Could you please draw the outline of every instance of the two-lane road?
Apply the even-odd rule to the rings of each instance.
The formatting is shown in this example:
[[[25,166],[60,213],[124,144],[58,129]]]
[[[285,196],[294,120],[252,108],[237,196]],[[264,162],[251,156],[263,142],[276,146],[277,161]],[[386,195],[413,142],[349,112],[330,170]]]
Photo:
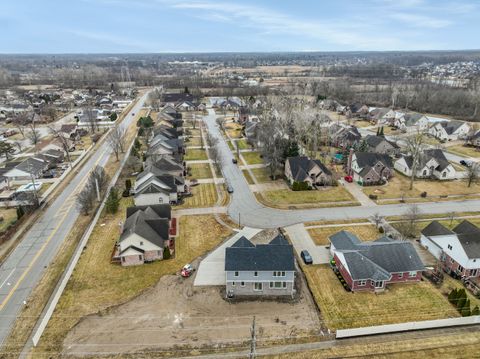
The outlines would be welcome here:
[[[253,228],[274,228],[287,226],[308,221],[325,220],[345,220],[359,218],[367,218],[376,213],[386,216],[399,215],[404,213],[409,205],[405,204],[399,204],[372,206],[339,207],[298,210],[282,210],[266,207],[258,203],[239,167],[232,163],[233,155],[221,133],[216,121],[215,111],[209,108],[209,114],[203,118],[210,133],[219,140],[218,144],[222,159],[222,171],[227,182],[232,185],[234,192],[228,210],[229,215],[236,221],[240,220],[241,224]],[[439,213],[480,211],[480,200],[433,202],[418,203],[418,207],[422,213],[438,214]]]
[[[46,268],[54,258],[59,248],[71,231],[75,231],[74,224],[79,215],[76,205],[76,194],[82,189],[91,170],[97,165],[104,166],[107,162],[111,152],[106,140],[91,156],[58,197],[54,200],[41,217],[26,234],[24,238],[0,267],[0,346],[10,332],[12,325],[25,302],[43,274]],[[128,126],[134,118],[133,113],[138,113],[144,104],[147,95],[145,94],[133,107],[124,120],[121,126]]]

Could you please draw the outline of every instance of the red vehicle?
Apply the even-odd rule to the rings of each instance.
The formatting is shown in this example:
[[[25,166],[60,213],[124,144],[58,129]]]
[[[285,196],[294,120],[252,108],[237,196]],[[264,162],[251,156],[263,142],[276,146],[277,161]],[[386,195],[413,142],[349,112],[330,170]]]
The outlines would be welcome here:
[[[190,264],[186,264],[182,269],[181,272],[181,276],[185,278],[186,278],[190,277],[195,270]]]
[[[351,176],[345,176],[344,178],[346,182],[352,183],[353,181],[353,177]]]

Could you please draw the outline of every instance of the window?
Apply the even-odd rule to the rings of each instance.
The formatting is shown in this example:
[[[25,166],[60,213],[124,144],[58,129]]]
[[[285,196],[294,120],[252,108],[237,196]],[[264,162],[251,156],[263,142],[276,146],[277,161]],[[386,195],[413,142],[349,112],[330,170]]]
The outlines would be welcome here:
[[[282,282],[282,286],[284,289],[287,288],[287,282]]]
[[[458,270],[459,272],[463,272],[464,268],[460,265],[458,265]]]
[[[446,247],[450,250],[454,249],[453,248],[450,244]]]
[[[245,287],[245,283],[243,280],[241,283],[241,287]]]
[[[424,170],[423,172],[423,176],[426,176],[427,174],[427,170]]]
[[[159,197],[159,203],[162,204],[163,202],[163,198],[161,197]]]
[[[286,286],[286,282],[271,282],[270,281],[269,286],[272,289],[280,289],[284,286],[283,285],[282,283],[285,283]]]
[[[385,282],[381,281],[375,281],[374,284],[375,288],[381,288],[383,287],[383,283]]]
[[[358,285],[361,286],[365,286],[366,284],[366,280],[360,280],[359,282],[358,280]]]
[[[274,277],[285,277],[285,271],[274,271],[273,274]]]
[[[142,241],[140,241],[140,245],[143,246],[144,242]]]
[[[409,277],[416,277],[417,273],[416,271],[413,271],[409,272]]]
[[[237,271],[235,271],[234,274],[235,277],[238,277],[239,276],[239,272]]]
[[[160,250],[158,250],[157,253],[158,257],[159,256],[162,254]]]
[[[235,287],[236,283],[235,285],[235,282],[232,282],[232,287]]]
[[[142,255],[139,255],[139,260],[142,261],[143,260]]]
[[[470,276],[476,276],[478,272],[478,269],[474,269],[470,270]]]
[[[401,278],[403,278],[403,273],[399,273],[398,276],[399,280]]]
[[[255,278],[256,277],[258,277],[258,273],[256,270],[254,273]]]
[[[444,172],[442,173],[442,177],[446,177],[446,174],[448,173]]]
[[[263,283],[254,283],[254,290],[257,291],[262,291],[263,289]]]
[[[123,257],[121,258],[122,262],[125,262],[125,257]]]

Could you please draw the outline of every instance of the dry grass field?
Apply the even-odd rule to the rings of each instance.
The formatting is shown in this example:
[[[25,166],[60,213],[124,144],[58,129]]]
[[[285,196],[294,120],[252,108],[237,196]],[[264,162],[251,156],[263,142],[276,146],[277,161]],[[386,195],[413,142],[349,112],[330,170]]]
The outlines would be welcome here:
[[[263,164],[263,160],[258,152],[242,152],[241,154],[248,165]]]
[[[356,235],[360,240],[365,241],[372,241],[378,239],[381,235],[373,224],[370,225],[363,225],[351,226],[347,225],[340,227],[329,227],[311,228],[307,230],[314,241],[316,245],[326,245],[330,244],[328,237],[342,230],[348,231]]]
[[[0,232],[1,232],[7,229],[7,228],[11,223],[15,222],[17,218],[16,209],[14,208],[6,209],[8,208],[0,208],[0,218],[2,218],[2,221],[0,221]]]
[[[269,205],[273,207],[295,205],[308,204],[314,207],[323,203],[345,202],[351,202],[355,203],[354,199],[350,193],[346,189],[341,186],[329,187],[324,189],[305,191],[293,191],[289,189],[268,191],[262,193],[265,204]],[[350,206],[353,203],[349,203]]]
[[[203,160],[207,160],[208,158],[206,151],[201,149],[191,149],[187,148],[186,153],[183,160],[188,161]]]
[[[210,166],[210,164],[206,163],[193,163],[189,165],[188,164],[189,172],[189,178],[202,179],[212,178],[213,176]]]
[[[218,198],[216,189],[215,184],[211,183],[204,184],[200,184],[191,188],[193,196],[185,198],[183,204],[174,207],[174,209],[196,208],[207,207],[211,207],[215,205]]]
[[[338,329],[387,324],[421,320],[437,319],[460,316],[457,310],[448,302],[447,298],[428,281],[416,283],[390,285],[385,292],[377,294],[368,292],[360,293],[347,292],[343,287],[331,268],[327,265],[303,266],[307,280],[327,326],[331,329]]]
[[[472,157],[476,158],[480,157],[480,152],[477,148],[468,146],[458,145],[454,145],[456,146],[450,146],[446,148],[447,151],[460,156]]]
[[[118,304],[123,303],[133,298],[155,284],[162,276],[175,273],[181,269],[184,264],[190,262],[218,245],[225,238],[231,234],[229,230],[217,223],[213,216],[189,216],[181,218],[179,224],[179,235],[176,239],[176,253],[173,259],[155,262],[147,265],[126,268],[110,263],[110,256],[115,242],[119,235],[119,229],[118,222],[124,219],[125,208],[129,205],[128,200],[122,199],[121,207],[117,215],[104,215],[98,223],[60,300],[39,345],[32,354],[49,352],[55,353],[60,349],[63,339],[69,330],[83,317],[89,314],[96,313]],[[208,228],[208,231],[197,231],[198,228]]]
[[[242,170],[242,172],[244,176],[247,181],[248,184],[254,184],[254,182],[249,172],[247,171],[249,170]]]

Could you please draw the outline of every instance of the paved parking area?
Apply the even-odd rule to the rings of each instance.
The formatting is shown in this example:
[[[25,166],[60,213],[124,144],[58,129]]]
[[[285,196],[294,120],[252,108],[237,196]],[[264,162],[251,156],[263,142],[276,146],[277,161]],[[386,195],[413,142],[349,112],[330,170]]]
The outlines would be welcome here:
[[[262,229],[257,229],[245,227],[229,239],[203,259],[200,264],[194,281],[194,286],[224,285],[225,285],[225,272],[224,268],[225,264],[225,248],[229,247],[244,235],[247,239],[251,239],[255,234],[259,233]]]
[[[330,254],[329,249],[325,248],[328,246],[320,246],[316,245],[305,228],[303,224],[297,224],[285,228],[286,231],[296,251],[299,256],[301,251],[306,249],[310,254],[312,258],[314,264],[324,264],[329,263],[330,258]]]

